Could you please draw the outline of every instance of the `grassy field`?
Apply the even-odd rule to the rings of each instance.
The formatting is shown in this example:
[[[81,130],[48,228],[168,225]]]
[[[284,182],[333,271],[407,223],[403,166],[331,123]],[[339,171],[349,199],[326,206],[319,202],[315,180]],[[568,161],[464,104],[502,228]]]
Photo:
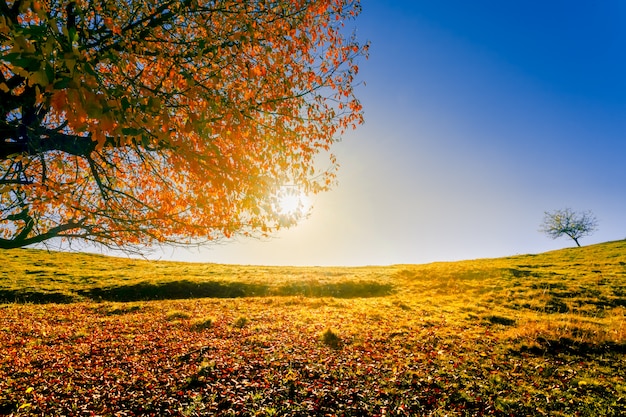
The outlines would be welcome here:
[[[140,261],[92,255],[23,250],[0,251],[0,415],[83,416],[190,416],[227,415],[466,416],[477,415],[626,416],[626,240],[564,250],[541,254],[448,263],[352,268],[313,268],[237,266]]]

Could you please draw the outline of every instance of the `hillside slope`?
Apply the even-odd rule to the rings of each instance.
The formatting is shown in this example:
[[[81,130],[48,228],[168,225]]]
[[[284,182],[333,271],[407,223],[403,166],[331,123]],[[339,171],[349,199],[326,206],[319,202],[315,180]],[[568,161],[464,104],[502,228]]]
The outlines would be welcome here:
[[[626,416],[626,242],[622,241],[540,254],[457,262],[354,268],[306,268],[214,265],[139,261],[90,255],[21,250],[0,253],[0,290],[8,303],[0,304],[0,415],[117,415],[228,416],[325,415],[534,416]]]
[[[584,298],[595,297],[594,306],[600,308],[626,305],[626,241],[615,241],[579,248],[570,248],[540,254],[417,265],[397,265],[382,267],[279,267],[227,265],[138,260],[89,254],[57,252],[27,249],[0,251],[0,302],[70,302],[88,299],[97,300],[127,301],[213,297],[278,296],[298,295],[303,296],[366,297],[396,294],[405,298],[447,295],[473,298],[482,294],[491,293],[514,307],[538,307],[544,300],[546,309],[566,309],[558,299],[567,298],[573,309]]]

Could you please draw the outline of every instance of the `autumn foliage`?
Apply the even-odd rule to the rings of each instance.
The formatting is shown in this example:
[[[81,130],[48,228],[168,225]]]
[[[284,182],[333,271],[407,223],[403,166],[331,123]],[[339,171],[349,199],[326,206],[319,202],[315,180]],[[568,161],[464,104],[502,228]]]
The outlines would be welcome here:
[[[358,59],[367,52],[346,29],[343,23],[359,14],[358,0],[210,1],[206,0],[144,1],[0,1],[0,8],[0,248],[19,247],[56,237],[83,239],[114,247],[136,247],[158,243],[198,243],[236,234],[268,233],[293,221],[275,210],[277,196],[286,184],[308,192],[320,192],[333,183],[335,160],[329,148],[343,131],[362,122],[361,107],[353,92]],[[320,165],[320,154],[329,159]]]

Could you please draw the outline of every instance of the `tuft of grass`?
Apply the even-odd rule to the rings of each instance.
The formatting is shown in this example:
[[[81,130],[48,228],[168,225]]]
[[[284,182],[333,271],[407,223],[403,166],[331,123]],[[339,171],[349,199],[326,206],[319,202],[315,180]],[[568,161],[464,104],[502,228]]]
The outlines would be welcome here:
[[[247,317],[241,316],[234,321],[233,326],[233,327],[241,329],[245,327],[248,324],[249,320]]]
[[[190,329],[196,331],[200,331],[211,328],[213,326],[214,320],[212,317],[207,317],[203,318],[197,319],[192,322],[190,326]]]
[[[511,326],[516,324],[516,320],[511,318],[502,316],[495,315],[491,315],[485,318],[490,323],[494,324],[498,324],[506,326]]]
[[[103,304],[98,306],[95,310],[101,312],[106,315],[118,315],[134,313],[141,311],[144,306],[136,304],[120,303],[116,303],[112,305],[108,304]]]
[[[321,341],[326,345],[334,349],[341,349],[343,342],[340,336],[336,332],[329,328],[324,331],[321,336]]]
[[[165,317],[167,321],[187,320],[191,317],[189,313],[183,311],[177,310],[173,310],[167,312]]]
[[[90,332],[89,333],[88,329],[77,329],[79,330],[75,331],[71,338],[75,340],[79,340],[88,337]]]

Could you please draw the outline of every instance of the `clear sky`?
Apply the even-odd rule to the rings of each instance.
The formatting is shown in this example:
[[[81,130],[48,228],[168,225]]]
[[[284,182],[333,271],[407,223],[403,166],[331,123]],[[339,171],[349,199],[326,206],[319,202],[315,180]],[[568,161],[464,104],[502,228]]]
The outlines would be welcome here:
[[[599,222],[599,231],[581,240],[582,245],[626,238],[626,1],[539,0],[437,0],[388,1],[362,0],[363,12],[354,23],[359,39],[371,42],[370,59],[361,63],[360,78],[367,83],[358,89],[365,111],[365,125],[346,135],[334,150],[341,166],[335,190],[315,197],[311,216],[296,227],[282,232],[268,240],[238,240],[199,250],[164,250],[161,259],[225,263],[279,265],[382,265],[468,259],[541,252],[574,245],[568,238],[553,240],[538,232],[544,211],[568,207],[577,210],[593,210]]]

